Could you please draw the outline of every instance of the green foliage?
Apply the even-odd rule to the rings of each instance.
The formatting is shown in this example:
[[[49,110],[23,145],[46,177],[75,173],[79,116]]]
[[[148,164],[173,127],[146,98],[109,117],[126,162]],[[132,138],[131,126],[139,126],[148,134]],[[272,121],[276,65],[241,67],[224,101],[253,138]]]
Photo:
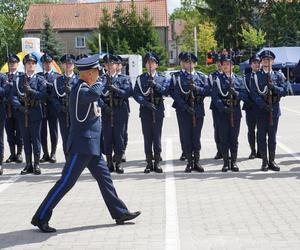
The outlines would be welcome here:
[[[53,30],[51,26],[51,23],[49,17],[45,17],[43,24],[44,28],[41,32],[41,51],[47,52],[53,54],[56,58],[60,58],[62,56],[64,49],[63,45],[62,45],[58,39],[57,40],[56,34]]]
[[[265,39],[266,33],[261,30],[262,29],[257,30],[253,27],[251,25],[247,25],[244,29],[244,27],[242,27],[242,32],[243,33],[239,34],[243,39],[243,44],[246,46],[248,46],[255,49],[264,44],[266,40]]]
[[[262,23],[262,27],[266,32],[266,36],[267,44],[271,46],[293,46],[300,45],[300,7],[299,0],[287,1],[288,0],[279,1],[269,0],[267,6],[264,10],[261,17]]]
[[[101,33],[102,49],[105,53],[108,47],[109,52],[117,54],[130,54],[135,53],[140,54],[143,56],[150,51],[154,51],[161,56],[162,65],[166,62],[166,53],[164,48],[160,45],[159,36],[153,24],[153,20],[150,16],[148,9],[144,9],[141,16],[138,15],[134,1],[132,1],[130,11],[126,12],[120,4],[116,9],[111,17],[107,9],[103,9],[103,13],[99,25],[99,29],[91,35],[87,42],[89,49],[93,52],[98,52],[99,48],[98,34]]]

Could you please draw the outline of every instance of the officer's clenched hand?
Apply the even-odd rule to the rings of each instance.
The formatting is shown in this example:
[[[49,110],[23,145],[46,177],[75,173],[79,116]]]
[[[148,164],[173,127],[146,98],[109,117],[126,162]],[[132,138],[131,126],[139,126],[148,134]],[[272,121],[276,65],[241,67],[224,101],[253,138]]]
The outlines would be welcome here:
[[[264,110],[268,112],[272,112],[273,110],[272,106],[270,105],[266,105],[264,108]]]
[[[238,96],[238,92],[232,87],[229,88],[229,93],[234,96]]]
[[[191,107],[187,107],[186,110],[190,115],[195,115],[195,110]]]
[[[20,106],[19,109],[19,111],[23,113],[24,114],[28,114],[28,110],[23,106]]]
[[[189,85],[189,89],[192,91],[194,91],[196,89],[196,85],[193,83]]]
[[[275,87],[274,84],[270,83],[268,83],[268,89],[270,90],[274,90]]]
[[[149,109],[153,111],[156,111],[157,110],[154,104],[150,102],[148,102],[146,101],[144,105],[145,106]]]
[[[71,90],[71,86],[67,85],[66,85],[64,89],[66,94],[70,94]]]
[[[105,103],[102,107],[103,111],[107,114],[111,114],[112,112],[112,108],[110,107],[106,104]]]
[[[33,89],[28,85],[24,85],[24,92],[29,95],[35,93],[35,90]]]
[[[155,81],[153,79],[149,79],[148,81],[148,85],[150,88],[154,88],[156,85]]]
[[[224,108],[223,112],[227,114],[232,114],[234,111],[234,109],[229,107],[224,107]]]
[[[107,87],[110,92],[114,92],[118,90],[119,89],[112,84],[110,85],[109,83],[108,87]]]

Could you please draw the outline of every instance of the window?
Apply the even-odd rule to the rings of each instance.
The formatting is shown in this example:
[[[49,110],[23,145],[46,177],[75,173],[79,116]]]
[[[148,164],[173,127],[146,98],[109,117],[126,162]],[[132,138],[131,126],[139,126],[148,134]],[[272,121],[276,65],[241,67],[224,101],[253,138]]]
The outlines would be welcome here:
[[[75,39],[75,47],[78,48],[85,48],[86,46],[85,40],[85,36],[76,36]]]

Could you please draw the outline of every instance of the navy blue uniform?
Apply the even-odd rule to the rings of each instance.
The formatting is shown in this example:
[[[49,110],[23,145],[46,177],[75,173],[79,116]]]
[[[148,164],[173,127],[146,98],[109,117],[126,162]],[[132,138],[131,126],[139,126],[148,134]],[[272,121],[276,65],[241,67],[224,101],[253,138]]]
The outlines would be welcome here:
[[[40,138],[41,130],[41,125],[43,116],[42,107],[42,101],[45,100],[46,94],[46,83],[45,79],[35,74],[29,77],[22,75],[18,76],[14,85],[11,92],[12,104],[16,110],[16,114],[18,121],[21,133],[24,143],[24,151],[25,151],[27,167],[30,166],[32,153],[33,151],[35,165],[38,165],[40,157],[41,147],[41,142]],[[31,91],[28,95],[29,107],[26,111],[24,96],[24,89],[25,77],[27,77],[27,81]],[[28,115],[28,127],[25,126],[25,113],[29,114]]]
[[[216,159],[217,159],[221,156],[220,139],[218,126],[217,117],[216,119],[217,113],[217,109],[214,105],[212,100],[211,98],[210,108],[212,111],[213,122],[214,132],[214,139],[216,144],[217,152]],[[208,78],[208,82],[211,89],[212,92],[212,90],[214,81],[215,81],[217,77],[218,77],[223,73],[219,71],[214,71],[216,72],[211,73]]]
[[[263,160],[263,164],[267,162],[267,148],[269,152],[269,165],[273,162],[275,158],[276,142],[276,137],[278,125],[279,118],[281,114],[279,102],[281,97],[287,95],[287,88],[285,84],[283,79],[282,74],[272,71],[270,74],[274,88],[271,92],[272,92],[272,105],[269,104],[268,99],[268,75],[270,75],[262,70],[257,73],[257,79],[255,84],[251,85],[251,95],[257,106],[256,110],[257,115],[257,119],[258,141],[259,151],[261,155]],[[272,112],[272,125],[270,122],[270,112]],[[266,138],[268,134],[268,144]]]
[[[12,90],[13,84],[16,84],[15,83],[17,76],[22,74],[24,73],[15,72],[13,73],[6,73],[9,84],[7,86],[7,93],[6,114],[7,114],[6,119],[5,128],[7,136],[7,140],[10,148],[10,152],[11,154],[9,158],[6,162],[10,162],[15,161],[20,163],[22,160],[21,156],[22,152],[23,144],[23,140],[20,131],[19,125],[17,119],[16,112],[12,105],[12,102],[10,98],[10,94]],[[17,148],[17,156],[16,153],[16,146]],[[17,160],[18,157],[18,161]]]
[[[67,148],[66,148],[68,137],[70,124],[69,115],[69,110],[67,110],[68,103],[69,101],[67,98],[69,92],[72,86],[76,84],[78,80],[78,76],[74,73],[70,76],[63,75],[58,77],[57,77],[53,84],[51,101],[54,109],[54,111],[57,115],[59,123],[61,137],[62,137],[63,146],[63,150],[65,155],[66,160],[67,158]]]
[[[201,76],[196,72],[190,74],[186,71],[180,71],[180,74],[174,80],[177,82],[174,86],[174,90],[173,95],[174,101],[173,106],[176,110],[177,117],[179,125],[182,130],[184,152],[188,160],[187,168],[198,168],[200,153],[201,145],[200,140],[202,127],[205,114],[203,101],[205,96],[209,96],[209,88],[208,84],[201,80]],[[194,103],[194,107],[193,109],[190,102],[191,95],[190,84],[192,80],[194,87],[192,91],[195,98]],[[195,116],[196,124],[193,125],[193,116]],[[192,163],[194,158],[194,164]]]
[[[115,89],[113,92],[108,91],[108,75],[106,74],[101,77],[103,88],[100,103],[102,109],[103,133],[104,147],[104,151],[107,157],[108,164],[112,172],[113,170],[113,166],[110,159],[114,150],[116,164],[116,168],[119,168],[122,156],[124,153],[124,133],[129,114],[128,111],[128,104],[127,106],[128,99],[132,94],[132,85],[128,77],[121,75],[115,75],[111,77],[112,84]],[[110,102],[109,97],[111,93],[113,101],[111,106]],[[111,121],[111,117],[113,117],[113,121]],[[109,110],[105,107],[109,107],[110,112]]]
[[[255,84],[254,80],[256,73],[252,72],[247,74],[244,78],[244,82],[245,88],[248,94],[244,101],[244,106],[243,104],[242,110],[245,110],[246,116],[246,123],[248,128],[248,132],[247,134],[248,138],[248,142],[250,146],[251,152],[249,158],[253,158],[250,156],[255,156],[256,154],[256,145],[255,147],[256,141],[256,132],[255,132],[257,125],[257,110],[255,102],[252,98],[250,93],[252,84]]]
[[[220,144],[221,152],[223,157],[224,165],[222,171],[227,171],[229,167],[229,150],[231,154],[231,169],[234,169],[234,171],[239,171],[235,164],[237,159],[238,149],[238,139],[240,128],[240,121],[242,116],[241,114],[240,101],[246,98],[247,94],[245,91],[242,78],[234,74],[231,76],[232,85],[236,95],[230,94],[230,79],[225,75],[227,74],[221,73],[216,79],[213,85],[212,94],[212,98],[213,104],[216,108],[216,119],[218,124],[218,128],[220,137]],[[231,120],[233,119],[233,125]]]
[[[128,213],[128,209],[118,197],[115,189],[108,169],[103,159],[100,149],[101,119],[96,114],[93,103],[100,97],[101,91],[101,84],[94,84],[91,88],[80,79],[72,89],[70,96],[70,116],[71,126],[67,144],[68,158],[63,170],[61,177],[50,191],[36,212],[33,218],[32,222],[35,226],[38,223],[46,223],[50,220],[53,210],[66,193],[73,187],[83,170],[87,167],[97,182],[107,207],[113,219],[119,219],[124,213]],[[77,94],[80,90],[78,100],[77,104]]]
[[[48,133],[47,124],[48,122],[49,128],[50,137],[51,145],[51,156],[54,156],[56,152],[57,145],[58,139],[58,120],[57,113],[53,105],[53,102],[51,102],[51,97],[53,89],[53,85],[54,81],[61,75],[52,70],[49,72],[39,73],[39,75],[43,76],[47,82],[47,96],[46,100],[43,104],[43,112],[44,116],[42,121],[41,138],[41,142],[44,155],[43,159],[44,158],[49,158],[49,155],[47,143],[47,135]]]
[[[163,96],[167,96],[168,92],[168,83],[165,77],[158,73],[153,76],[153,80],[155,84],[154,88],[153,86],[153,96],[154,106],[149,107],[149,103],[151,103],[151,96],[150,92],[152,89],[149,85],[149,80],[151,80],[149,73],[144,73],[138,77],[134,89],[134,98],[140,105],[140,111],[139,116],[141,119],[143,136],[144,138],[144,150],[146,157],[147,161],[151,159],[154,151],[154,159],[157,165],[158,161],[159,162],[162,149],[161,148],[161,139],[164,114],[165,107],[163,101]]]

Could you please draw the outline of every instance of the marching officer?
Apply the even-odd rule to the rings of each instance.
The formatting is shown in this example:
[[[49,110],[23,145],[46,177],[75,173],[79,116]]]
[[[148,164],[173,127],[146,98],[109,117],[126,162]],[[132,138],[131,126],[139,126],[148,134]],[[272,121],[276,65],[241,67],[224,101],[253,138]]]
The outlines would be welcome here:
[[[43,156],[40,161],[41,163],[46,162],[56,163],[56,153],[58,138],[58,120],[57,113],[55,109],[51,100],[51,97],[53,89],[53,84],[55,80],[61,75],[55,72],[54,72],[52,68],[53,57],[50,53],[46,53],[41,57],[41,61],[43,64],[43,72],[37,73],[46,79],[47,85],[47,95],[46,100],[43,104],[44,117],[42,121],[41,140],[43,152]],[[49,124],[49,128],[51,144],[51,152],[49,156],[47,141],[47,123]]]
[[[54,80],[52,92],[52,104],[58,117],[59,126],[63,144],[63,149],[65,156],[66,161],[67,159],[67,148],[66,148],[69,131],[70,126],[69,105],[69,96],[72,86],[76,84],[78,80],[78,76],[74,73],[75,61],[75,56],[71,54],[64,54],[60,59],[61,64],[64,71],[64,74],[58,77]]]
[[[0,73],[0,175],[4,174],[3,173],[3,166],[2,168],[4,153],[4,130],[6,117],[5,106],[5,101],[7,90],[6,91],[7,87],[6,86],[8,82],[5,74]]]
[[[95,55],[80,60],[76,62],[78,70],[80,71],[80,78],[71,91],[70,96],[70,133],[68,139],[68,159],[63,169],[61,178],[55,184],[39,207],[32,219],[31,223],[39,228],[43,232],[48,233],[52,233],[57,230],[49,226],[49,221],[52,215],[53,210],[66,193],[73,187],[83,170],[87,167],[97,182],[107,207],[113,219],[115,219],[117,224],[122,224],[126,221],[131,220],[140,215],[140,212],[129,212],[125,204],[119,199],[115,189],[108,169],[103,159],[100,149],[100,145],[101,123],[100,114],[95,104],[100,97],[102,85],[97,82],[99,75],[99,56]]]
[[[259,149],[262,159],[261,171],[268,171],[269,168],[274,171],[280,171],[280,167],[275,162],[276,141],[276,137],[279,119],[281,114],[280,107],[280,99],[287,94],[287,89],[282,74],[272,70],[272,65],[276,56],[271,50],[265,50],[260,53],[261,63],[261,69],[254,78],[254,83],[256,84],[251,85],[251,95],[257,106],[257,121],[258,143]],[[269,160],[268,162],[267,147],[269,152]],[[268,144],[266,140],[268,134]]]
[[[5,128],[7,136],[7,140],[9,145],[10,151],[10,155],[6,162],[7,163],[15,162],[18,163],[22,163],[23,159],[22,157],[23,141],[20,131],[19,126],[17,119],[16,112],[13,108],[12,103],[10,97],[10,93],[18,75],[22,74],[24,73],[18,72],[18,67],[20,60],[18,56],[14,54],[10,54],[7,61],[8,65],[9,72],[7,72],[7,78],[8,82],[7,89],[8,93],[6,107],[6,119]],[[15,152],[17,148],[17,153]]]
[[[125,125],[124,136],[124,152],[122,156],[122,162],[126,162],[126,150],[128,143],[128,127],[129,115]],[[117,72],[118,76],[124,77],[128,77],[130,82],[130,77],[123,74],[122,73],[123,64],[123,60],[121,56],[117,55],[118,60],[117,63]],[[128,114],[130,114],[130,110],[129,99],[126,99],[126,103],[128,107]]]
[[[132,94],[132,85],[128,77],[117,74],[117,66],[118,58],[114,55],[105,55],[103,59],[104,61],[107,72],[101,78],[104,87],[102,93],[100,104],[102,111],[103,129],[104,149],[106,156],[108,167],[111,172],[115,171],[120,174],[124,173],[124,170],[121,165],[122,160],[122,156],[124,153],[124,133],[129,114],[127,105],[128,99]],[[113,150],[115,155],[115,167],[112,158]]]
[[[181,68],[182,69],[172,74],[171,73],[171,77],[169,87],[169,92],[170,96],[174,99],[174,103],[173,103],[172,107],[176,109],[176,106],[174,97],[174,93],[175,85],[177,84],[177,80],[180,76],[181,75],[185,74],[185,70],[183,64],[183,59],[182,61],[183,55],[187,52],[182,52],[178,54],[179,63]],[[180,157],[180,161],[185,161],[186,159],[186,157],[184,153],[184,148],[183,133],[181,125],[178,118],[177,111],[176,113],[177,117],[177,121],[179,132],[179,137],[181,146],[181,150],[182,152]]]
[[[20,172],[23,174],[33,173],[37,175],[42,174],[39,166],[41,146],[41,139],[40,139],[42,119],[43,118],[42,111],[42,106],[41,102],[45,100],[46,94],[46,81],[40,76],[35,73],[37,61],[36,55],[29,54],[24,57],[23,61],[25,74],[17,77],[11,93],[13,106],[16,110],[16,113],[22,137],[24,141],[24,148],[26,159],[26,167]],[[34,164],[32,167],[32,150],[34,155]]]
[[[217,113],[217,107],[215,107],[213,102],[211,99],[210,108],[212,111],[213,122],[214,132],[214,139],[216,144],[217,152],[214,158],[215,159],[222,159],[222,157],[220,145],[220,138],[217,119],[216,117]],[[208,82],[211,89],[212,91],[214,81],[215,81],[217,77],[218,77],[222,74],[222,70],[221,57],[220,55],[216,53],[214,57],[215,64],[216,66],[216,70],[209,75],[208,78]]]
[[[160,166],[161,151],[161,138],[164,115],[164,109],[163,96],[167,96],[168,92],[168,84],[165,77],[156,71],[160,60],[157,54],[150,52],[145,55],[144,61],[147,71],[138,77],[134,89],[134,98],[140,105],[140,115],[144,140],[144,153],[145,151],[147,165],[143,173],[149,173],[153,171],[160,173],[164,172]],[[153,150],[154,152],[154,167],[152,160]]]
[[[252,72],[246,74],[244,78],[244,82],[245,88],[248,94],[246,100],[245,98],[244,103],[242,109],[243,110],[245,110],[246,116],[246,122],[248,129],[248,141],[250,146],[251,152],[248,158],[250,159],[254,159],[255,157],[259,157],[259,151],[256,152],[256,132],[255,132],[257,125],[257,110],[255,106],[256,105],[252,98],[250,93],[252,85],[255,84],[254,81],[255,76],[260,69],[260,57],[256,54],[249,59],[249,61]]]
[[[244,89],[242,78],[233,73],[232,72],[234,65],[234,61],[231,55],[222,55],[221,59],[222,69],[222,73],[217,77],[213,84],[212,95],[213,104],[216,108],[216,119],[218,123],[218,127],[220,138],[220,146],[224,164],[223,163],[222,172],[226,172],[231,169],[234,173],[240,171],[237,164],[238,144],[238,139],[240,128],[241,113],[240,100],[243,100],[246,96]],[[229,164],[229,150],[231,154],[231,164]]]
[[[175,101],[174,106],[176,110],[178,121],[182,130],[184,145],[184,153],[188,161],[185,172],[190,172],[193,170],[200,172],[205,172],[199,162],[201,145],[200,140],[204,117],[204,106],[203,101],[205,96],[209,95],[210,92],[209,87],[200,77],[198,73],[194,69],[198,59],[193,53],[186,53],[181,57],[185,71],[181,73],[176,79],[177,83],[174,86],[174,90],[173,97]]]

